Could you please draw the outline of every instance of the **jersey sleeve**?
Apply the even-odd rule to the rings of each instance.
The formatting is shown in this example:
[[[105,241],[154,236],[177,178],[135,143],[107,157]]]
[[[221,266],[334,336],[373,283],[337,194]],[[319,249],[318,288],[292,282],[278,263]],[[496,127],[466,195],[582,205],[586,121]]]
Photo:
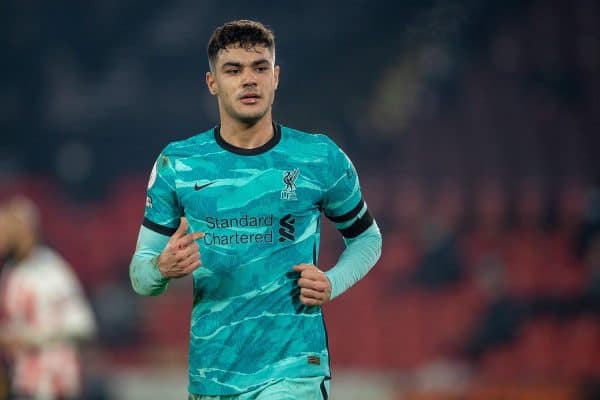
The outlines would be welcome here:
[[[373,224],[373,219],[367,208],[361,192],[359,181],[356,170],[350,159],[334,142],[328,139],[330,143],[328,155],[329,162],[326,181],[327,185],[322,204],[323,209],[327,218],[334,222],[337,228],[345,238],[350,239],[356,237],[369,228]]]
[[[176,230],[183,212],[177,197],[175,179],[174,158],[166,155],[164,150],[159,156],[154,164],[149,178],[143,224],[147,228],[160,234],[171,236]]]

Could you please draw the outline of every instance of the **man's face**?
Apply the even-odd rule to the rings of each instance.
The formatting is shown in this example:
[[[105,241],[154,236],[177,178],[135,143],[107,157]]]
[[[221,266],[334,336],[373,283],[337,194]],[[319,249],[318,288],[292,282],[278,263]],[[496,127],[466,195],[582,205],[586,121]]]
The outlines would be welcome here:
[[[247,49],[242,47],[232,45],[219,52],[214,66],[214,70],[206,74],[206,82],[210,93],[218,97],[219,110],[222,118],[230,118],[252,126],[268,113],[270,113],[278,83],[279,67],[274,65],[274,56],[268,48],[258,45]]]

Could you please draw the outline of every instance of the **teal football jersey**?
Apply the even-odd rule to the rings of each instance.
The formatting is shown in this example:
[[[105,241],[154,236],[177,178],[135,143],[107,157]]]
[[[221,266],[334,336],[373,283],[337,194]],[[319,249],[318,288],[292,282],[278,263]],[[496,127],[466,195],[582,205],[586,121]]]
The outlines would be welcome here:
[[[295,264],[308,263],[317,265],[320,231],[319,223],[321,211],[337,224],[345,237],[355,237],[368,228],[373,222],[363,201],[356,172],[351,162],[338,146],[325,135],[307,133],[274,124],[274,136],[267,144],[251,150],[234,147],[221,138],[218,127],[185,140],[169,144],[159,156],[154,166],[149,184],[143,226],[170,237],[174,233],[182,216],[187,217],[191,232],[204,232],[205,236],[199,240],[202,264],[193,274],[194,287],[190,334],[189,365],[189,393],[224,395],[243,393],[271,381],[286,377],[330,377],[326,331],[320,307],[306,306],[299,302],[298,273],[291,270]],[[344,221],[354,221],[347,227]]]

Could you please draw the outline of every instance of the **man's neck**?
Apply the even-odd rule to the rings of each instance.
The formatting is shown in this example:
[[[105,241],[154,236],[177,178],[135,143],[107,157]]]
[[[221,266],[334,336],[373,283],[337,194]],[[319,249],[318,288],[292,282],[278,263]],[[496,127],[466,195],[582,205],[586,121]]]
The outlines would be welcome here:
[[[262,118],[253,125],[248,125],[241,122],[230,119],[221,119],[220,136],[228,143],[238,148],[249,149],[257,148],[265,144],[273,137],[274,133],[272,121],[272,117],[269,115]]]

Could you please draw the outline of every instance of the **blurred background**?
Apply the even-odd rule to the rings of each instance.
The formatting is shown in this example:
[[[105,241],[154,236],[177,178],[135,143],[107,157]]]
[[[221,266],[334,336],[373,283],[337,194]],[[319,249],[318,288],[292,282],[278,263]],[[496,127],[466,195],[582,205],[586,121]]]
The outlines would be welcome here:
[[[2,57],[0,81],[0,201],[20,193],[28,196],[40,206],[45,241],[58,250],[76,271],[93,306],[99,328],[96,340],[84,350],[86,399],[152,399],[185,398],[189,310],[191,306],[191,283],[185,279],[175,281],[166,294],[156,298],[137,297],[129,286],[128,267],[143,214],[147,177],[157,154],[169,142],[207,130],[219,121],[215,101],[205,88],[206,44],[214,27],[236,18],[258,19],[275,30],[281,78],[273,114],[276,121],[295,128],[330,134],[350,156],[358,169],[365,197],[384,234],[383,258],[359,285],[325,308],[333,370],[333,399],[599,399],[600,388],[600,3],[592,0],[416,1],[272,2],[268,1],[110,0],[95,2],[5,0],[0,6]],[[325,222],[319,265],[326,270],[343,248],[337,233]]]

